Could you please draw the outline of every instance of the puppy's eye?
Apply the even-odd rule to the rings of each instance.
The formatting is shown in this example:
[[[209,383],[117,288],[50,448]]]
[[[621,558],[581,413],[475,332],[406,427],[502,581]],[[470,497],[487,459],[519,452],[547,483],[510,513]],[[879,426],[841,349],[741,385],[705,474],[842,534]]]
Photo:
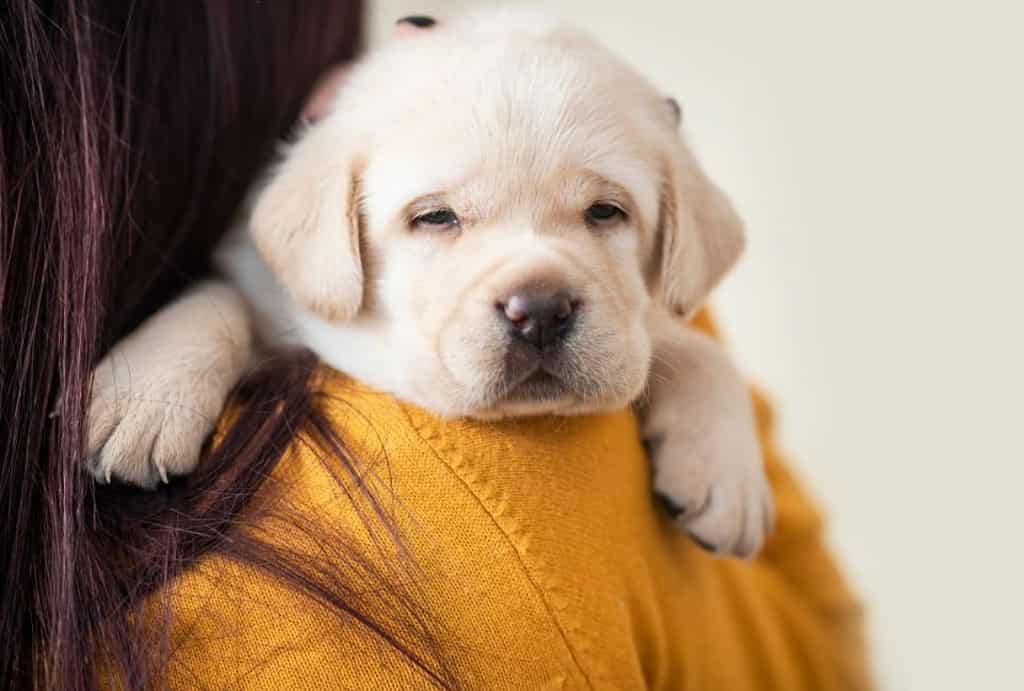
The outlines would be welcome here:
[[[421,214],[413,218],[412,223],[413,226],[449,227],[457,226],[459,222],[458,216],[450,209],[445,208],[443,209],[438,209]]]
[[[590,224],[595,225],[606,225],[619,220],[623,220],[627,218],[626,211],[616,204],[606,202],[598,202],[591,205],[585,212],[586,221]]]

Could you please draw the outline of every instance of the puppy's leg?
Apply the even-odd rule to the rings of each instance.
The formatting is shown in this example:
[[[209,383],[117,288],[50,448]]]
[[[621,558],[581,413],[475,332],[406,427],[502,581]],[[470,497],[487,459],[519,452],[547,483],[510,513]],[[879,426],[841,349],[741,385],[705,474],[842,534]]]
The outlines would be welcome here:
[[[114,478],[150,489],[160,480],[190,472],[197,463],[204,440],[213,429],[228,395],[250,360],[252,341],[246,307],[237,291],[224,281],[203,281],[143,323],[138,329],[115,345],[93,372],[93,389],[88,421],[88,456],[94,476],[103,483]]]
[[[761,547],[773,521],[773,503],[766,479],[748,392],[744,383],[719,345],[708,336],[665,315],[659,318],[655,330],[655,354],[648,384],[648,392],[640,407],[642,432],[651,454],[655,489],[681,526],[697,540],[716,553],[750,557]]]

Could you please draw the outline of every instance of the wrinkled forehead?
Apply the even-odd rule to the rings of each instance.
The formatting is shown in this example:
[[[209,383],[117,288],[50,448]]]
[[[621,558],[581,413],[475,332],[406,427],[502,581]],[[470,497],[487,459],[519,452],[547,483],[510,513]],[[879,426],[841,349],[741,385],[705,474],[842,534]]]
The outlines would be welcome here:
[[[661,97],[632,71],[584,37],[560,29],[546,33],[494,37],[426,36],[397,45],[365,66],[350,93],[361,100],[376,99],[380,102],[368,108],[363,137],[368,140],[363,181],[368,204],[377,210],[394,209],[421,195],[456,189],[472,194],[477,189],[477,202],[505,206],[515,199],[527,205],[540,190],[577,187],[588,180],[602,179],[625,189],[635,202],[637,214],[654,218],[659,182],[658,140],[666,135],[666,124],[655,117],[663,105]]]

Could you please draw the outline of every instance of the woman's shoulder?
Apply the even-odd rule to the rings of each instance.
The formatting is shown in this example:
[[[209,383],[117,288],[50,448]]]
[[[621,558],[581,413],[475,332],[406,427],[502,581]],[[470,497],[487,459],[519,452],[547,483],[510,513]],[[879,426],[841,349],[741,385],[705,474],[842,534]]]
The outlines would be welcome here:
[[[488,688],[583,688],[594,675],[621,675],[621,664],[638,673],[634,652],[617,652],[615,638],[632,629],[622,604],[630,585],[623,580],[639,556],[635,550],[638,533],[658,526],[649,502],[647,470],[633,417],[627,412],[600,416],[509,421],[495,424],[444,420],[324,368],[318,378],[318,400],[344,446],[329,453],[315,443],[295,443],[276,468],[265,510],[254,510],[251,525],[275,547],[323,556],[317,532],[345,544],[334,560],[360,564],[348,575],[370,591],[384,583],[404,583],[437,630],[443,647],[466,657],[464,665]],[[200,654],[177,656],[178,669],[188,671],[184,678],[208,677],[212,663],[217,673],[237,675],[243,669],[253,688],[286,688],[294,670],[316,668],[335,685],[384,673],[390,684],[408,674],[402,689],[426,682],[414,668],[365,641],[368,632],[353,622],[344,627],[282,580],[214,558],[204,561],[175,583],[175,636],[184,636],[178,649]],[[216,655],[202,642],[218,640]]]
[[[778,514],[776,533],[754,562],[717,559],[694,546],[653,504],[647,463],[630,412],[593,416],[540,418],[483,423],[445,420],[324,368],[319,378],[319,401],[343,447],[328,450],[311,439],[297,439],[277,467],[241,532],[260,536],[281,554],[337,567],[297,586],[295,575],[271,567],[239,566],[223,555],[205,559],[173,583],[170,687],[251,688],[425,688],[435,686],[402,652],[431,638],[399,635],[385,646],[359,612],[397,613],[390,631],[433,632],[440,655],[461,672],[467,688],[681,688],[698,680],[703,688],[866,688],[859,608],[827,553],[818,512],[780,461],[767,403],[755,396],[755,407]],[[317,595],[340,568],[346,590],[331,609]]]

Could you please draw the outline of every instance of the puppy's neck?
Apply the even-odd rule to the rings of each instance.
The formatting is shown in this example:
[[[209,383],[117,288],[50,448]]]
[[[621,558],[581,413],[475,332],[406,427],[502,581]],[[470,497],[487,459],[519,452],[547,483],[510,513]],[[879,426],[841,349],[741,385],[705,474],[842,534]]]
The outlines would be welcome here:
[[[352,321],[338,324],[330,323],[311,313],[295,308],[292,314],[295,341],[311,349],[328,365],[372,387],[391,392],[398,392],[400,388],[395,370],[391,339],[381,336],[389,327],[379,319],[371,316],[357,317]]]
[[[265,347],[284,345],[297,345],[310,348],[328,365],[372,387],[394,392],[398,383],[393,363],[392,340],[383,336],[389,326],[373,316],[358,316],[350,322],[331,323],[297,305],[286,293],[252,242],[244,228],[234,230],[217,250],[216,264],[243,294],[253,315],[257,339]]]

